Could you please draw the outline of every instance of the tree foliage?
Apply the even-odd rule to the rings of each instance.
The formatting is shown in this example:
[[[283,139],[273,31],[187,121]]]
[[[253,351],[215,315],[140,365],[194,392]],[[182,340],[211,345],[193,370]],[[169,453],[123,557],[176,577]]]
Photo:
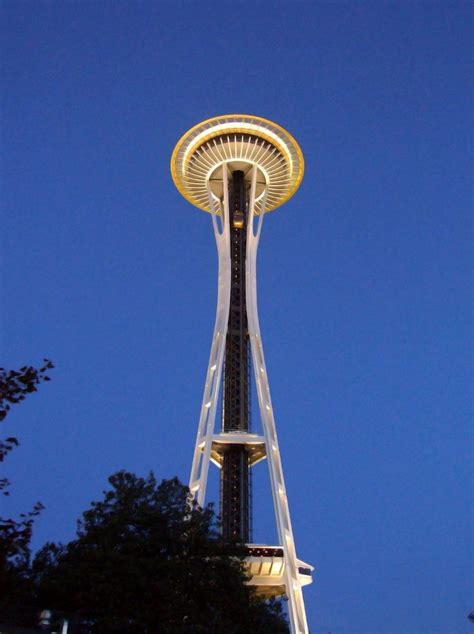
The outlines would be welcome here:
[[[0,421],[4,420],[10,410],[10,406],[24,400],[27,394],[37,391],[37,386],[43,381],[49,381],[50,379],[47,372],[54,367],[53,363],[47,359],[44,359],[44,365],[38,369],[31,366],[24,366],[18,370],[6,370],[0,367]]]
[[[189,490],[175,478],[157,483],[152,473],[144,479],[122,470],[109,478],[111,489],[105,492],[103,500],[94,502],[78,524],[77,538],[65,546],[48,544],[38,553],[33,564],[33,573],[40,605],[74,615],[75,620],[87,624],[87,632],[139,634],[205,632],[248,633],[289,632],[279,602],[266,603],[254,597],[252,589],[245,584],[242,547],[225,545],[217,530],[212,507],[201,509],[190,504]]]
[[[6,418],[13,404],[17,404],[25,399],[27,395],[37,391],[37,387],[41,382],[51,380],[47,372],[54,367],[51,361],[44,359],[44,365],[38,369],[31,366],[24,366],[18,370],[6,370],[0,367],[0,422]],[[18,440],[14,437],[8,437],[4,439],[0,439],[0,462],[3,462],[7,454],[15,447],[19,445]],[[5,478],[0,478],[0,491],[5,495],[9,495],[8,489],[9,481]]]
[[[37,502],[31,511],[21,514],[19,520],[11,518],[0,518],[0,609],[6,610],[17,604],[30,595],[31,587],[29,576],[30,543],[34,518],[39,514],[43,507],[41,503]],[[43,365],[38,369],[31,366],[25,366],[18,370],[6,370],[0,367],[0,422],[4,420],[10,411],[11,406],[24,400],[27,395],[37,391],[37,387],[41,382],[50,380],[47,372],[54,367],[51,361],[45,359]],[[20,444],[15,437],[8,437],[0,440],[0,463],[10,451]],[[9,480],[3,476],[0,480],[0,494],[9,495]]]

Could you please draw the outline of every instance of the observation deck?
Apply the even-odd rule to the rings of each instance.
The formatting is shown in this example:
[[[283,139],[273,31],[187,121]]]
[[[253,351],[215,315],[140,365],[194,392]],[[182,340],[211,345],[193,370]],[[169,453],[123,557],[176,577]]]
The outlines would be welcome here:
[[[221,201],[223,196],[222,175],[222,165],[226,162],[229,172],[242,171],[248,179],[253,166],[257,165],[257,174],[255,212],[258,216],[262,209],[262,201],[265,195],[265,212],[281,206],[294,194],[302,181],[304,170],[304,161],[302,152],[296,140],[282,127],[266,119],[249,115],[225,115],[209,119],[196,125],[183,135],[175,147],[171,160],[171,171],[174,183],[182,195],[191,203],[201,209],[210,212],[209,189],[216,202]]]

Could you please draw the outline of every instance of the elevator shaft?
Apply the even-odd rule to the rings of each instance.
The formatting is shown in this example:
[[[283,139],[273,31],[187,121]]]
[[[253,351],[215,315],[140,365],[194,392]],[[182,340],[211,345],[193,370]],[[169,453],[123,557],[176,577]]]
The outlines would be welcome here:
[[[248,210],[247,190],[243,171],[233,171],[229,185],[231,274],[231,288],[230,303],[225,351],[225,359],[223,385],[223,403],[222,432],[248,432],[250,420],[249,379],[249,339],[246,303],[246,241]],[[248,455],[245,445],[233,444],[228,446],[223,456],[221,475],[221,509],[222,531],[224,539],[245,542],[250,541],[250,489]]]

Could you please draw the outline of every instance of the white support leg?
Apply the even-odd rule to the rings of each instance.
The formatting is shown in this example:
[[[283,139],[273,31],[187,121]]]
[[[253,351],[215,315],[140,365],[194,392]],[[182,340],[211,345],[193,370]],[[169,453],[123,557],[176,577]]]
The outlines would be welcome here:
[[[219,210],[208,183],[209,206],[213,210],[212,217],[214,231],[218,253],[218,294],[215,324],[199,422],[191,471],[189,487],[192,495],[200,506],[204,505],[217,405],[221,380],[229,313],[231,288],[230,241],[228,180],[227,167],[224,162],[223,167],[223,188],[224,193],[221,214],[221,228],[216,217]]]
[[[275,513],[280,543],[283,549],[285,565],[285,583],[292,634],[309,634],[302,591],[298,575],[298,566],[280,455],[261,338],[258,315],[257,302],[256,263],[258,245],[265,211],[265,199],[262,203],[256,233],[254,229],[257,168],[253,167],[247,233],[246,283],[247,311],[248,324],[261,419],[264,432]]]

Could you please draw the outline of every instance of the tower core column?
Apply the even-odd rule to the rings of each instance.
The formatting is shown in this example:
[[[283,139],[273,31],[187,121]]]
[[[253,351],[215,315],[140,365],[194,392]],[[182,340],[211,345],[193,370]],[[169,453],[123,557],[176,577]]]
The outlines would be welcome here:
[[[249,339],[246,302],[246,236],[248,213],[247,190],[244,173],[241,169],[231,172],[229,216],[230,231],[231,281],[229,315],[225,349],[225,363],[224,367],[222,432],[248,432],[250,419],[249,402]],[[221,516],[223,537],[229,541],[235,540],[245,543],[250,542],[250,489],[248,455],[245,444],[234,444],[228,446],[223,453],[220,484],[221,490]]]

